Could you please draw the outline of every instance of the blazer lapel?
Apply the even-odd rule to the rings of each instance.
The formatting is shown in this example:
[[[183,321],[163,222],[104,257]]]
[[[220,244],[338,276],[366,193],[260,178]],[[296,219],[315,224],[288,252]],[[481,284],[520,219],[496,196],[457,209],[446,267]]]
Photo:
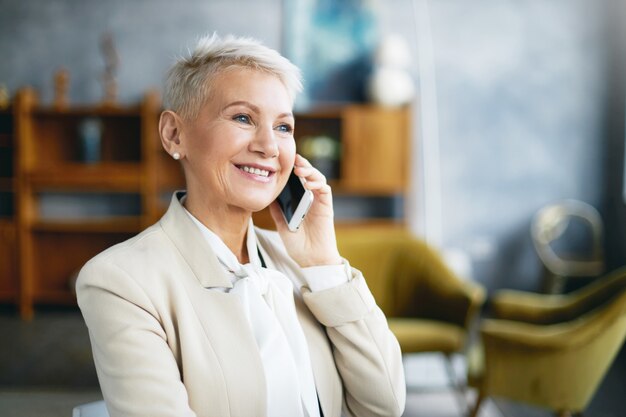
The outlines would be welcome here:
[[[223,378],[223,384],[202,387],[206,392],[201,392],[202,397],[208,400],[202,403],[208,409],[206,414],[216,415],[214,406],[209,399],[216,395],[222,399],[228,398],[228,411],[218,414],[231,417],[248,416],[264,416],[267,408],[267,396],[264,369],[253,334],[238,299],[227,293],[215,289],[211,290],[201,288],[191,280],[185,280],[186,291],[209,344],[204,354],[210,359],[210,363],[217,366],[205,372],[219,372]]]
[[[217,288],[232,288],[232,284],[219,260],[197,227],[185,212],[179,200],[185,192],[177,192],[173,195],[170,207],[159,223],[188,265],[198,282],[181,276],[180,280],[183,284],[210,346],[205,352],[211,363],[218,364],[225,384],[210,388],[219,392],[201,392],[202,397],[209,398],[213,395],[229,399],[228,410],[222,414],[231,416],[264,415],[266,408],[266,390],[263,366],[248,321],[238,300]],[[209,401],[202,404],[209,410],[212,406]]]
[[[225,271],[217,257],[196,226],[186,213],[179,200],[185,193],[184,191],[178,191],[173,194],[171,202],[167,212],[160,221],[161,226],[187,263],[196,277],[203,287],[208,288],[216,287],[227,288],[232,288],[232,284]]]

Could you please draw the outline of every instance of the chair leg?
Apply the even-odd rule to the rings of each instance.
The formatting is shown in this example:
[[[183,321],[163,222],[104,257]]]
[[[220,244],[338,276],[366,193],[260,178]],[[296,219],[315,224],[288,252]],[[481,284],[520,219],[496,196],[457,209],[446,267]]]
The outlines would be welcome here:
[[[557,412],[556,415],[558,417],[584,417],[582,412],[572,412],[569,410],[564,410]]]
[[[480,408],[482,403],[485,398],[485,396],[482,391],[479,391],[475,404],[472,410],[471,409],[470,417],[477,417]]]
[[[446,353],[445,356],[445,364],[448,377],[457,395],[457,401],[461,410],[463,414],[470,411],[471,409],[467,399],[466,394],[467,389],[466,384],[461,381],[456,375],[453,364],[452,359],[452,354]]]

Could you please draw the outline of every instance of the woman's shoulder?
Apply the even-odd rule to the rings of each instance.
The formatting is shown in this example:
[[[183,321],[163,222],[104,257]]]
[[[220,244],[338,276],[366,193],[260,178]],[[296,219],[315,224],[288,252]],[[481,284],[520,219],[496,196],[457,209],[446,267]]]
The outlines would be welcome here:
[[[126,240],[109,247],[92,258],[82,267],[81,274],[85,280],[86,276],[100,275],[97,271],[118,271],[124,275],[137,276],[145,275],[152,268],[158,267],[161,262],[166,262],[167,254],[172,252],[168,245],[168,241],[160,225],[158,223],[149,227],[138,234]],[[87,270],[95,273],[87,274]],[[134,272],[140,272],[138,275]]]
[[[113,261],[120,258],[124,258],[130,256],[134,256],[138,252],[144,251],[146,245],[154,246],[159,241],[162,230],[159,224],[155,224],[140,232],[140,233],[116,244],[115,244],[94,256],[89,262]]]
[[[172,282],[172,275],[168,270],[168,265],[176,264],[175,253],[168,245],[168,240],[160,225],[157,223],[131,238],[108,248],[91,259],[83,266],[78,275],[75,288],[79,307],[84,311],[94,309],[92,305],[107,304],[113,299],[122,300],[139,306],[156,317],[160,317],[159,311],[167,311],[169,300],[168,289]]]

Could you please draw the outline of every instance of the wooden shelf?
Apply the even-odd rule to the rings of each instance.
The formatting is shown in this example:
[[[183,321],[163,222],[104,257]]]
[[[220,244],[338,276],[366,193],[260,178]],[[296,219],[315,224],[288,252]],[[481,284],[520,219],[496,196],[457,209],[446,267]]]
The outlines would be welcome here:
[[[88,117],[140,117],[140,107],[138,106],[123,107],[119,106],[84,106],[80,107],[69,107],[65,108],[45,107],[39,107],[33,110],[33,116],[52,117],[56,118],[61,117],[77,117],[81,118]]]
[[[365,228],[370,229],[381,229],[388,230],[392,228],[406,229],[406,224],[403,220],[382,218],[374,219],[368,218],[366,219],[335,219],[335,225],[336,229],[361,229]],[[269,209],[265,209],[253,214],[254,225],[261,228],[269,230],[277,230],[269,212]]]
[[[75,305],[77,301],[74,293],[68,288],[67,290],[40,290],[34,297],[37,302],[45,304],[48,303],[58,305]]]
[[[0,216],[0,230],[1,230],[7,227],[13,227],[14,223],[15,225],[15,219],[14,221],[13,217],[4,217]]]
[[[17,302],[17,297],[16,292],[15,290],[0,290],[0,302],[13,303]]]
[[[65,163],[54,168],[39,172],[33,172],[27,175],[27,180],[31,183],[34,190],[71,190],[102,191],[139,192],[141,188],[140,164],[136,163],[106,162],[104,163],[85,164],[75,163]]]
[[[13,146],[12,141],[12,136],[11,134],[2,132],[1,134],[0,132],[0,148],[10,148]]]
[[[344,105],[334,104],[327,105],[316,106],[305,111],[296,111],[294,115],[296,120],[319,119],[336,119],[340,117],[345,108],[351,104]]]
[[[398,195],[402,195],[405,191],[401,184],[397,184],[397,186],[385,184],[379,186],[375,184],[371,185],[356,184],[352,185],[341,180],[330,180],[328,182],[332,189],[333,195],[338,196],[359,196],[370,197],[375,196],[386,197],[390,197]]]
[[[15,179],[12,178],[0,177],[0,192],[13,192],[15,189]]]
[[[77,233],[138,233],[141,229],[142,222],[140,217],[136,216],[118,216],[114,217],[108,217],[88,219],[79,219],[75,220],[61,219],[37,220],[31,226],[32,230],[38,232]]]
[[[16,211],[17,175],[16,170],[17,166],[15,162],[16,149],[15,145],[17,142],[14,136],[15,129],[14,106],[0,110],[0,170],[2,175],[0,182],[0,302],[17,302],[19,295],[18,250],[17,239],[18,229],[15,215]]]
[[[16,243],[17,225],[13,218],[6,218],[0,217],[0,300],[4,302],[9,301],[17,301],[18,296],[19,280],[17,269],[17,252]]]
[[[381,229],[388,230],[391,228],[405,229],[407,225],[403,220],[387,219],[382,218],[378,219],[358,219],[354,220],[344,219],[338,219],[336,222],[336,229],[361,229],[365,228],[370,229]]]

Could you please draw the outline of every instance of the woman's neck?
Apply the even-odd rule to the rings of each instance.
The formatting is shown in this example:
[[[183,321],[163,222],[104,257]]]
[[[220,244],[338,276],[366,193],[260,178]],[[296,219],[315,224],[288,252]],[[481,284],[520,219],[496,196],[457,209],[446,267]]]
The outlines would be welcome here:
[[[187,195],[183,206],[198,220],[211,231],[216,234],[233,253],[241,264],[245,264],[249,262],[249,256],[247,248],[247,235],[251,214],[240,210],[234,210],[228,207],[213,207]]]

